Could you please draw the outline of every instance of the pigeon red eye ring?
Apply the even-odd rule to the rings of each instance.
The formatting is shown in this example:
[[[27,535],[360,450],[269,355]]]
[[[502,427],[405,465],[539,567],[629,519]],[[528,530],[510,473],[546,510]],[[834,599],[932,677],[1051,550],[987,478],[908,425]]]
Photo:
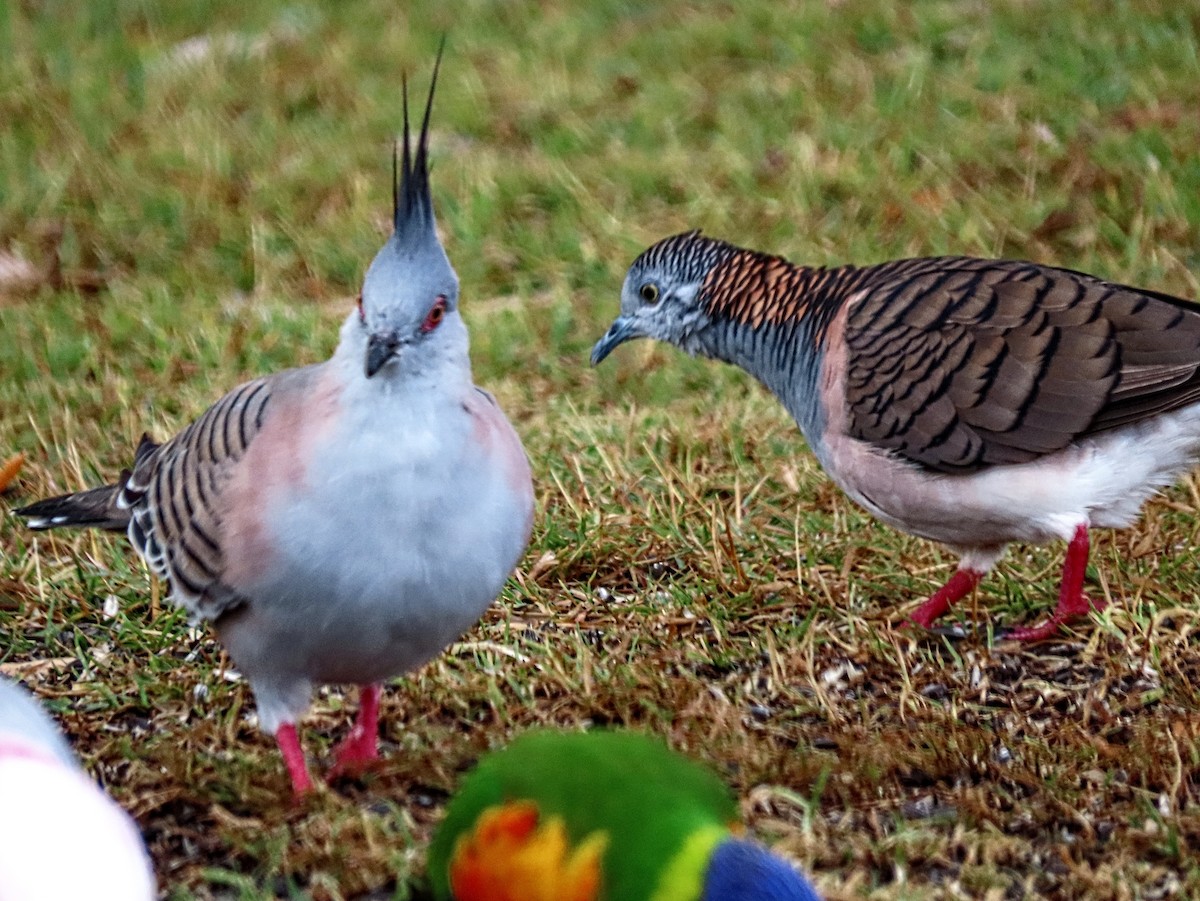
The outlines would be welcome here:
[[[430,309],[421,327],[421,331],[427,333],[432,331],[440,325],[444,318],[447,305],[446,299],[444,295],[440,295]]]

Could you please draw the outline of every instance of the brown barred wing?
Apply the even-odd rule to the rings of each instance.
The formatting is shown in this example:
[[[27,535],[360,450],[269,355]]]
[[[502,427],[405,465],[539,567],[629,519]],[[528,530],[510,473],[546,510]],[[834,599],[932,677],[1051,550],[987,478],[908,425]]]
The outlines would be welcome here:
[[[119,502],[132,511],[128,534],[152,569],[170,583],[175,600],[201,618],[212,619],[242,601],[222,580],[224,568],[222,509],[219,498],[235,464],[240,460],[264,422],[270,399],[270,379],[258,379],[235,388],[169,442],[157,447],[145,438],[138,451],[133,472],[125,485]]]
[[[855,295],[848,298],[846,395],[850,434],[939,471],[967,471],[987,465],[1021,463],[1061,449],[1082,437],[1200,400],[1200,308],[1175,297],[1112,284],[1084,274],[1027,263],[959,258],[930,258],[897,261],[870,268]]]

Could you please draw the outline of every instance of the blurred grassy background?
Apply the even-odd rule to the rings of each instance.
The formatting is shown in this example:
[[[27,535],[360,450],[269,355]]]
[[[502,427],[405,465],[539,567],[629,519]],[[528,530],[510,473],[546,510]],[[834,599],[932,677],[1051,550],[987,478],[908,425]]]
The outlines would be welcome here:
[[[444,793],[479,751],[532,722],[610,722],[652,727],[727,773],[755,826],[811,869],[832,897],[1161,897],[1200,890],[1200,872],[1185,851],[1200,838],[1197,814],[1196,490],[1189,482],[1152,505],[1141,528],[1099,540],[1091,588],[1115,603],[1074,645],[990,651],[983,636],[951,648],[891,627],[951,570],[950,556],[873,523],[825,482],[783,412],[742,374],[647,345],[625,349],[594,373],[585,354],[615,313],[623,269],[647,243],[688,227],[815,265],[942,253],[1027,257],[1192,297],[1200,295],[1200,12],[1193,4],[1158,2],[669,2],[233,3],[15,2],[0,5],[0,448],[31,456],[11,502],[115,476],[144,429],[165,437],[243,378],[327,357],[366,266],[389,229],[391,142],[399,127],[402,72],[422,95],[440,35],[449,33],[432,134],[434,196],[446,246],[461,278],[477,381],[496,392],[525,440],[540,488],[535,544],[500,607],[451,654],[388,693],[389,767],[373,781],[323,796],[310,811],[291,811],[273,747],[243,719],[251,701],[207,637],[164,608],[125,544],[86,535],[34,539],[7,517],[0,529],[0,665],[51,699],[86,762],[140,818],[168,897],[405,897],[420,888],[421,847]],[[981,590],[977,617],[1034,621],[1053,598],[1061,550],[1015,554]],[[328,691],[307,726],[325,748],[346,724],[341,692]]]

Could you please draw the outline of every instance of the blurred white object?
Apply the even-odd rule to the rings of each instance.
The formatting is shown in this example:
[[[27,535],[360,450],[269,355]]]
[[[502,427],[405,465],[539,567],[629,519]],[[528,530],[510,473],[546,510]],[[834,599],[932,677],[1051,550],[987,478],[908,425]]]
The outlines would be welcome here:
[[[155,897],[154,877],[144,843],[132,819],[82,771],[54,722],[36,701],[19,686],[0,678],[0,901],[149,901]]]

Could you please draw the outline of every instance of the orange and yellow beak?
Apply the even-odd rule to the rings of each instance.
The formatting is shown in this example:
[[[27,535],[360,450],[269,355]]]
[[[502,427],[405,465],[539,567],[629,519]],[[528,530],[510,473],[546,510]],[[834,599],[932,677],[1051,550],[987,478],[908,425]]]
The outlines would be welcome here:
[[[558,816],[542,819],[535,803],[528,801],[516,801],[489,808],[481,814],[473,831],[458,838],[450,865],[450,883],[453,896],[458,901],[598,901],[602,879],[602,857],[608,841],[605,832],[594,832],[574,847],[570,846],[564,823]]]

